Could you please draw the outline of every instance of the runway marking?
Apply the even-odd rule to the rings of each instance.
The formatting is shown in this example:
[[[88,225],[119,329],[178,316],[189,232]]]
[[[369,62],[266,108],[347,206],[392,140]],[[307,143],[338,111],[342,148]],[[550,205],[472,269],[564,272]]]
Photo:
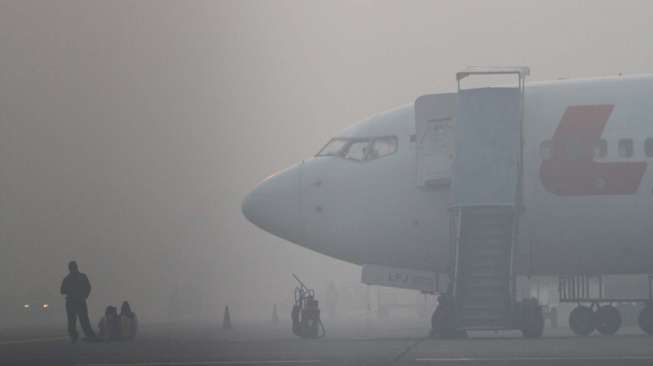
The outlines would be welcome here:
[[[509,361],[517,362],[540,361],[606,361],[629,360],[634,361],[649,360],[653,360],[653,356],[608,356],[604,357],[596,356],[572,356],[568,357],[556,356],[543,356],[541,357],[518,357],[474,358],[470,357],[448,358],[416,358],[415,361],[424,363],[431,362],[511,362]]]
[[[193,361],[145,362],[110,363],[101,363],[85,364],[80,366],[173,366],[196,365],[291,365],[314,364],[320,363],[321,360],[310,359],[312,360],[262,360],[240,361]]]
[[[67,339],[67,337],[63,336],[58,337],[38,338],[33,339],[19,340],[14,340],[10,341],[0,342],[0,345],[4,345],[23,344],[32,343],[47,342]]]
[[[407,354],[410,352],[423,342],[428,339],[427,337],[418,340],[407,347],[400,353],[394,358],[393,363],[396,364]]]

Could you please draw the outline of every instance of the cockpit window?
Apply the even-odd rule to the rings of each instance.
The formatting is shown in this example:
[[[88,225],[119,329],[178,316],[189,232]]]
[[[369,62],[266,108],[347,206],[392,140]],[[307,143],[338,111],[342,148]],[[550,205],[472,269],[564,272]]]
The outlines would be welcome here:
[[[372,160],[387,156],[396,152],[398,148],[398,140],[396,136],[385,136],[387,137],[367,138],[335,138],[328,142],[316,156],[335,156],[357,161],[363,161]]]
[[[367,159],[371,160],[383,157],[392,154],[397,151],[398,142],[396,137],[392,136],[386,137],[376,138],[373,142],[371,147],[369,151]]]
[[[359,140],[357,141],[353,141],[347,148],[344,157],[348,159],[354,160],[361,161],[366,159],[368,146],[369,144],[369,140]]]
[[[334,138],[327,143],[320,151],[316,156],[342,156],[343,148],[349,143],[349,139],[339,138]]]

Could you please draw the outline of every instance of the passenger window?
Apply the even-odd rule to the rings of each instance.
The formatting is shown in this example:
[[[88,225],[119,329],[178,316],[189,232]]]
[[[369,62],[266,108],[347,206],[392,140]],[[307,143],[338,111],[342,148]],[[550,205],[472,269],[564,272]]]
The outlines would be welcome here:
[[[360,161],[365,160],[367,153],[367,149],[369,144],[369,140],[363,140],[361,141],[355,141],[351,143],[348,147],[346,152],[344,156],[348,159]]]
[[[633,145],[633,140],[631,139],[620,139],[618,143],[618,149],[619,157],[624,158],[631,158],[633,155],[634,150]]]
[[[644,145],[645,153],[647,157],[653,157],[653,138],[647,138],[645,141]]]
[[[605,139],[601,139],[594,145],[593,152],[594,159],[601,159],[606,157],[608,148],[607,142]]]
[[[390,155],[397,151],[398,142],[396,137],[392,136],[393,137],[384,137],[375,139],[371,146],[367,159],[371,160],[379,158]]]
[[[552,157],[552,141],[550,140],[546,140],[541,143],[540,148],[540,155],[543,161],[544,160],[550,160]]]

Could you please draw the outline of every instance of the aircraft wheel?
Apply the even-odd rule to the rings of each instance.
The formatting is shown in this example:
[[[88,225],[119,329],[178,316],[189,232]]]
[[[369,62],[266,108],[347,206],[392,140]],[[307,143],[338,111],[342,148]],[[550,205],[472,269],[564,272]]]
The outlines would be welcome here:
[[[457,333],[455,327],[453,306],[452,302],[448,296],[443,294],[438,297],[438,304],[431,318],[431,323],[432,327],[430,337],[451,338],[457,338]]]
[[[539,338],[543,335],[544,327],[544,316],[542,308],[536,301],[524,301],[522,312],[521,329],[522,335],[526,338]]]
[[[592,310],[588,307],[579,305],[571,311],[569,318],[569,325],[572,331],[577,335],[587,336],[592,333],[594,329],[593,318],[594,318]]]
[[[614,335],[618,330],[622,324],[622,320],[619,312],[614,306],[610,305],[605,305],[597,308],[594,314],[595,326],[596,330],[603,335]]]
[[[639,326],[643,331],[649,335],[653,335],[653,304],[647,304],[640,312],[638,318],[638,322]]]

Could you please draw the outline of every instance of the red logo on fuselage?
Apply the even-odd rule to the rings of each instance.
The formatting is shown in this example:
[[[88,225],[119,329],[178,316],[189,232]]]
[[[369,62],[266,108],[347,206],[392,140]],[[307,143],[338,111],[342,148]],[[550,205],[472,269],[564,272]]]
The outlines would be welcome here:
[[[550,158],[543,161],[540,167],[540,178],[545,189],[554,194],[562,196],[605,195],[614,195],[635,194],[638,189],[647,166],[647,162],[598,162],[594,160],[594,150],[600,142],[601,136],[613,109],[614,105],[582,105],[568,107],[564,113],[551,142]]]

